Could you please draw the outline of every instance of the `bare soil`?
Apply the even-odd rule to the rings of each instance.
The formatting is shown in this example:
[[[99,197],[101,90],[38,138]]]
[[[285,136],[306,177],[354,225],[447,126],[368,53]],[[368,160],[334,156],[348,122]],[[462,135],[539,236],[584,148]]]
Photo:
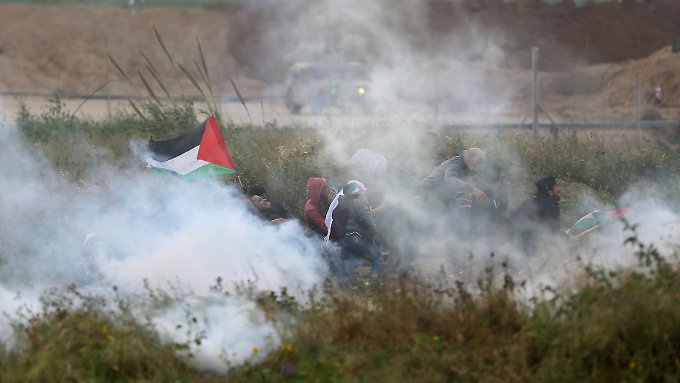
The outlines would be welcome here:
[[[425,15],[426,21],[414,26],[406,22],[412,16],[394,7],[395,16],[387,22],[408,45],[424,54],[435,53],[452,44],[460,48],[452,59],[461,68],[470,67],[483,74],[490,84],[489,94],[502,97],[519,118],[531,101],[530,50],[533,46],[541,47],[541,97],[544,109],[560,121],[630,119],[635,117],[638,72],[641,80],[643,109],[646,113],[668,119],[680,119],[680,82],[678,75],[680,56],[671,53],[670,43],[680,32],[680,2],[663,0],[631,1],[577,7],[567,1],[552,6],[538,0],[522,0],[507,4],[497,0],[469,0],[459,3],[443,0],[428,0]],[[148,8],[132,14],[128,10],[113,8],[0,4],[0,92],[89,94],[109,80],[121,77],[106,55],[111,55],[136,85],[114,81],[98,93],[121,95],[147,94],[140,79],[141,72],[159,94],[140,51],[147,56],[173,93],[197,95],[193,85],[175,70],[161,48],[153,31],[156,27],[172,57],[198,78],[197,65],[201,65],[196,39],[201,43],[216,95],[234,95],[230,79],[234,79],[245,96],[257,97],[279,91],[290,65],[298,59],[286,54],[295,42],[281,25],[281,14],[290,17],[286,22],[299,23],[295,16],[312,3],[307,0],[296,2],[251,2],[255,4],[266,3],[268,7],[226,4],[203,10]],[[480,50],[478,41],[484,41],[503,52],[497,60],[488,61],[484,48]],[[652,95],[655,86],[662,86],[663,98],[657,101]],[[279,40],[264,39],[272,34],[272,28]],[[373,51],[363,52],[369,62]]]

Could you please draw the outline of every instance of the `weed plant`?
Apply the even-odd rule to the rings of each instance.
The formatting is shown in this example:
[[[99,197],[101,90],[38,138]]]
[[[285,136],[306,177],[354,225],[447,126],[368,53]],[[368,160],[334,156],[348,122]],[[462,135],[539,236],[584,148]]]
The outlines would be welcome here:
[[[144,319],[131,314],[139,308],[123,297],[86,296],[76,289],[46,294],[39,312],[23,312],[14,322],[15,345],[0,344],[0,374],[2,382],[131,382],[218,382],[271,382],[286,381],[353,382],[376,381],[403,382],[643,382],[680,381],[680,273],[674,263],[661,256],[656,249],[640,243],[633,231],[627,243],[634,247],[641,267],[636,271],[584,268],[583,279],[570,290],[554,288],[551,295],[528,302],[519,299],[521,288],[507,275],[503,287],[494,287],[488,278],[480,278],[478,294],[470,292],[462,285],[431,285],[405,278],[387,289],[363,289],[360,294],[329,289],[322,296],[302,306],[285,293],[248,291],[272,321],[279,322],[283,341],[277,350],[252,349],[253,354],[268,353],[260,363],[237,366],[226,377],[207,374],[194,369],[175,353],[189,345],[163,342]],[[198,112],[188,98],[171,98],[151,63],[146,64],[156,83],[141,79],[151,101],[132,104],[135,114],[121,113],[101,122],[74,117],[55,95],[48,112],[36,116],[24,107],[17,121],[18,131],[31,148],[39,151],[74,182],[86,181],[103,161],[128,173],[145,171],[134,145],[148,140],[172,138],[193,128],[209,114],[216,114],[239,171],[239,179],[225,178],[225,182],[264,186],[295,215],[301,215],[307,177],[324,176],[341,185],[352,173],[328,155],[329,138],[341,135],[349,150],[364,146],[370,136],[361,130],[329,133],[292,126],[229,124],[213,106]],[[472,145],[488,151],[490,160],[510,169],[509,182],[526,186],[513,189],[515,201],[528,196],[533,179],[553,173],[563,183],[589,188],[608,201],[614,201],[633,184],[649,182],[673,195],[677,189],[680,167],[678,155],[650,140],[633,144],[608,142],[595,137],[585,140],[573,135],[535,139],[523,132],[475,134],[433,127],[416,149],[411,142],[388,142],[383,146],[388,153],[416,152],[428,161],[402,166],[420,178],[439,162]],[[210,105],[211,89],[191,81]],[[197,62],[198,78],[209,81],[207,70]],[[172,101],[159,100],[159,87]],[[122,77],[129,79],[111,57]],[[188,78],[193,75],[177,66]],[[177,65],[166,50],[170,62]]]
[[[680,178],[680,156],[648,139],[640,145],[623,142],[607,142],[594,136],[586,140],[570,134],[558,140],[550,138],[535,139],[525,132],[515,132],[508,134],[474,134],[453,129],[433,128],[416,151],[424,158],[431,158],[430,163],[403,166],[416,177],[424,177],[433,166],[470,146],[482,146],[489,154],[489,162],[500,164],[505,169],[511,188],[511,200],[517,203],[531,194],[533,181],[544,175],[554,174],[566,189],[589,190],[600,200],[613,205],[630,186],[640,183],[652,185],[656,192],[671,200],[677,200],[676,192]],[[179,135],[197,126],[211,111],[196,111],[191,101],[178,102],[161,108],[154,102],[141,103],[138,107],[141,114],[120,113],[107,120],[97,121],[75,117],[65,110],[59,98],[55,96],[48,111],[36,116],[24,107],[16,120],[19,130],[30,145],[38,149],[60,170],[76,181],[87,179],[90,169],[103,162],[125,171],[144,171],[141,155],[134,147],[143,147],[149,138],[166,139]],[[268,123],[261,126],[221,123],[221,129],[239,171],[239,178],[225,178],[224,182],[241,183],[245,189],[254,185],[264,185],[272,198],[281,201],[288,210],[299,217],[306,197],[306,180],[310,177],[325,176],[335,185],[341,185],[354,175],[343,164],[334,162],[325,149],[333,135],[318,130]],[[350,148],[359,148],[371,139],[365,133],[358,130],[343,132],[343,138]],[[414,151],[409,142],[394,142],[384,149],[392,153]],[[572,206],[580,213],[584,206]],[[566,212],[570,219],[578,214]]]
[[[282,343],[277,349],[253,348],[252,354],[268,353],[261,362],[232,366],[227,376],[211,375],[188,367],[187,360],[176,356],[177,344],[161,342],[148,325],[131,315],[135,308],[129,301],[116,295],[108,298],[84,296],[75,287],[63,292],[46,294],[41,311],[26,314],[15,325],[18,344],[0,353],[3,382],[111,381],[272,382],[351,382],[374,381],[407,382],[601,382],[605,381],[640,382],[678,381],[680,377],[680,309],[677,304],[680,288],[680,274],[671,258],[662,257],[655,248],[640,243],[633,231],[627,242],[636,249],[639,266],[635,271],[613,271],[585,266],[581,282],[571,289],[552,289],[551,295],[528,302],[518,299],[522,291],[508,275],[502,288],[490,284],[491,276],[479,278],[480,293],[471,293],[460,284],[452,286],[419,283],[405,277],[389,289],[369,289],[360,294],[328,289],[322,297],[301,305],[285,293],[246,291],[281,329]],[[213,289],[213,294],[227,293],[220,289]]]
[[[502,290],[485,285],[478,297],[462,288],[429,286],[405,279],[386,291],[366,291],[359,295],[328,291],[323,299],[303,308],[284,296],[264,292],[259,301],[274,321],[283,309],[289,319],[282,346],[257,365],[246,364],[231,370],[229,381],[427,381],[490,382],[676,381],[680,379],[679,272],[653,249],[640,244],[633,235],[628,242],[636,247],[642,271],[628,272],[586,269],[584,280],[574,290],[527,305],[517,300],[512,280]],[[123,311],[113,312],[94,302],[76,307],[63,298],[44,303],[52,309],[35,314],[15,330],[24,335],[21,347],[3,351],[0,357],[4,381],[219,381],[224,378],[197,372],[175,355],[175,346],[162,343],[150,329]],[[614,199],[630,185],[642,180],[662,186],[677,178],[678,156],[648,141],[630,146],[568,136],[560,140],[534,139],[522,133],[482,136],[434,128],[423,150],[431,151],[434,163],[473,145],[487,148],[491,160],[503,163],[521,158],[525,174],[515,174],[510,182],[521,181],[552,172],[562,181],[582,184]],[[16,123],[23,137],[72,177],[85,177],[94,156],[126,169],[131,163],[129,141],[171,137],[195,126],[200,120],[189,102],[152,114],[121,114],[104,121],[81,120],[70,115],[55,97],[51,110],[38,116],[24,109]],[[237,164],[244,187],[261,183],[296,215],[305,198],[306,178],[323,175],[340,180],[348,171],[330,161],[324,150],[327,143],[320,132],[271,124],[261,126],[220,124]],[[363,132],[346,132],[343,138],[360,145],[365,136]]]
[[[14,332],[17,342],[11,350],[3,346],[0,355],[0,366],[3,382],[54,382],[77,381],[103,382],[156,381],[200,381],[200,375],[192,369],[176,354],[174,344],[162,343],[150,325],[136,319],[132,314],[132,307],[129,300],[117,295],[110,297],[84,295],[73,285],[64,290],[51,290],[41,298],[42,307],[37,313],[24,308],[14,320]]]

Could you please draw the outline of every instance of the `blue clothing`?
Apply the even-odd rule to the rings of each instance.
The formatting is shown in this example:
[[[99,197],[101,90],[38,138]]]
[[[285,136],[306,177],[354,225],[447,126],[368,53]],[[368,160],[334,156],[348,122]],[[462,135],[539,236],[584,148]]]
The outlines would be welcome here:
[[[383,269],[383,263],[379,253],[378,247],[372,242],[366,240],[356,233],[349,233],[343,239],[340,244],[343,250],[344,251],[351,254],[365,259],[372,264],[373,271],[380,273]]]

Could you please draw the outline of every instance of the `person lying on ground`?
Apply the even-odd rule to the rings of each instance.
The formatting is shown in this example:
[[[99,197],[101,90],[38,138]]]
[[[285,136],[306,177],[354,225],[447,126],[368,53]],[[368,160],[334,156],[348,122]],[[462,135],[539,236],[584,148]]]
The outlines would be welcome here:
[[[268,195],[264,187],[260,185],[257,185],[250,188],[247,193],[249,197],[257,195],[268,200],[270,204],[268,215],[274,215],[279,218],[289,219],[291,217],[289,213],[281,203],[275,200],[271,200]]]
[[[283,223],[286,219],[282,217],[275,211],[271,209],[271,203],[265,198],[258,195],[254,195],[250,198],[250,202],[260,216],[264,219],[274,224],[278,224]]]
[[[325,217],[331,202],[334,197],[331,190],[328,186],[326,179],[322,178],[309,178],[307,184],[307,193],[308,199],[303,209],[305,221],[308,228],[311,232],[325,236],[328,229],[325,223]]]
[[[485,152],[478,148],[465,149],[462,154],[453,157],[443,162],[438,166],[424,179],[420,183],[420,192],[429,196],[436,196],[441,199],[444,203],[448,204],[457,199],[460,193],[470,193],[473,199],[480,201],[487,201],[487,195],[481,190],[465,180],[481,170],[485,160]]]

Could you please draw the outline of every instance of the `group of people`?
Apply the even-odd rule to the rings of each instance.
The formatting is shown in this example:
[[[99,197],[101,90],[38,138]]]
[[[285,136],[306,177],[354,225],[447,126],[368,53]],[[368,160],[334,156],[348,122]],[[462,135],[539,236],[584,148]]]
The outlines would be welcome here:
[[[542,233],[560,233],[560,190],[554,176],[546,176],[537,181],[535,194],[525,201],[514,211],[507,213],[508,203],[507,185],[501,167],[487,165],[485,152],[478,148],[470,148],[440,164],[424,179],[418,180],[399,168],[393,166],[382,156],[367,149],[358,150],[352,158],[357,178],[349,181],[336,190],[323,178],[309,178],[307,184],[307,201],[303,208],[306,227],[309,233],[324,238],[337,255],[336,265],[352,264],[351,260],[360,260],[371,265],[373,277],[380,279],[385,268],[382,253],[400,252],[401,266],[408,266],[408,259],[415,250],[413,236],[438,226],[440,232],[449,233],[455,238],[465,239],[494,236],[504,242],[515,237],[526,252],[533,252]],[[276,224],[291,217],[283,207],[268,200],[263,188],[249,190],[250,202],[262,217]],[[424,212],[432,226],[423,229],[421,222],[415,223],[414,211]],[[435,220],[435,215],[443,220]],[[399,204],[393,202],[398,198]]]

